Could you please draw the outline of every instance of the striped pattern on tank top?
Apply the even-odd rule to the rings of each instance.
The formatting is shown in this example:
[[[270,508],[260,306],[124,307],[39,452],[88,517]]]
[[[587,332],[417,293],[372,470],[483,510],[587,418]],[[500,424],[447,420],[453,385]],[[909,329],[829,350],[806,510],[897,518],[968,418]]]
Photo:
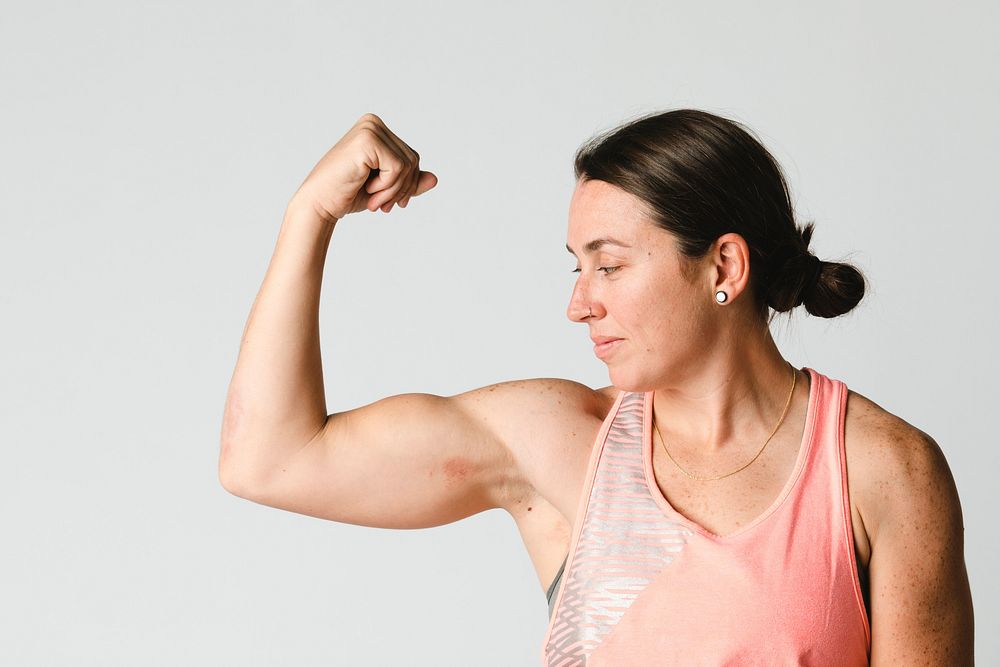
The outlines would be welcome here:
[[[596,474],[590,496],[589,506],[578,542],[571,573],[562,583],[559,614],[553,623],[547,645],[548,665],[562,667],[581,664],[611,630],[636,598],[656,575],[684,548],[691,531],[680,523],[666,519],[649,493],[645,479],[642,449],[644,393],[623,393],[616,402],[617,416],[607,429],[606,459]]]

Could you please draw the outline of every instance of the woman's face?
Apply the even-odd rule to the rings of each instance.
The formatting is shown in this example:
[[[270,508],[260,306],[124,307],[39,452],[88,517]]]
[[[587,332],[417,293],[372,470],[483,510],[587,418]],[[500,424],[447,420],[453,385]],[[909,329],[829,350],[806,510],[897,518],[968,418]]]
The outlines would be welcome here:
[[[644,214],[641,201],[617,187],[602,181],[578,181],[570,203],[567,246],[577,259],[576,268],[580,269],[566,314],[573,321],[587,324],[591,338],[610,337],[622,339],[599,353],[608,367],[612,384],[622,391],[645,391],[674,385],[696,371],[699,360],[704,360],[718,333],[719,306],[714,301],[714,281],[717,274],[708,261],[699,263],[690,280],[681,273],[681,260],[672,235],[658,227]]]

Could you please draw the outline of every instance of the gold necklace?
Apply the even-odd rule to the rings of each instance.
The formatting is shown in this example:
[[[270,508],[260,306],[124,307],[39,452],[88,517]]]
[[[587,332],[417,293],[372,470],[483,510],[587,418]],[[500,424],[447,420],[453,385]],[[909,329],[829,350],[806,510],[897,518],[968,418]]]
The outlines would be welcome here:
[[[747,467],[757,459],[785,419],[790,405],[797,378],[797,372],[793,367],[793,382],[783,411],[781,417],[769,436],[755,456],[746,464],[730,473],[715,477],[700,477],[693,475],[685,470],[670,454],[656,424],[654,414],[653,424],[662,446],[666,454],[683,473],[690,478],[701,481],[712,481],[724,478],[739,472]]]

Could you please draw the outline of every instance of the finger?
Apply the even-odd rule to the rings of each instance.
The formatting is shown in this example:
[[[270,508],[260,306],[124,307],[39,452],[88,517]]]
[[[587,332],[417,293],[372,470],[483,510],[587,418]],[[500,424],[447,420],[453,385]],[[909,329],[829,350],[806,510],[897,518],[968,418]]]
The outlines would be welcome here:
[[[415,167],[410,174],[406,188],[405,188],[397,199],[398,204],[401,208],[405,208],[413,194],[419,181],[420,173],[419,168]]]
[[[384,212],[389,212],[394,204],[398,203],[404,196],[409,195],[416,184],[417,176],[417,168],[419,156],[402,141],[383,126],[369,128],[388,146],[395,148],[394,153],[401,156],[404,165],[395,184],[387,187],[383,191],[369,201],[368,209],[375,210],[380,209]]]
[[[407,204],[408,204],[414,190],[419,179],[419,170],[415,168],[411,174],[410,182],[404,194],[398,199],[398,203],[401,208],[406,208]]]
[[[370,158],[378,172],[374,178],[370,179],[365,187],[365,191],[370,194],[374,194],[388,187],[398,179],[407,165],[407,161],[404,156],[398,153],[398,149],[391,143],[387,143],[380,137],[378,132],[373,130],[374,137],[369,146],[371,153]]]
[[[419,162],[420,157],[418,153],[413,149],[387,126],[383,124],[378,128],[384,132],[385,137],[395,145],[403,155],[407,156],[414,164]]]
[[[390,205],[396,201],[398,197],[405,193],[405,189],[408,185],[410,181],[410,169],[404,167],[403,171],[397,175],[398,177],[394,183],[373,197],[372,204],[374,208],[379,208]],[[387,212],[389,209],[382,209]]]
[[[372,210],[380,209],[384,212],[389,212],[394,204],[398,203],[404,208],[403,199],[408,204],[409,200],[416,192],[418,188],[423,187],[421,193],[436,185],[436,176],[428,183],[426,177],[422,187],[420,181],[422,172],[419,171],[419,154],[395,134],[384,123],[378,122],[372,124],[368,129],[374,133],[388,147],[406,163],[410,167],[405,176],[400,176],[400,180],[404,183],[399,187],[386,187],[384,193],[370,200],[368,208]]]
[[[386,143],[392,145],[397,149],[396,151],[414,172],[413,184],[408,182],[404,191],[408,193],[416,184],[416,175],[415,171],[419,164],[420,155],[414,150],[387,127],[383,124],[378,124],[373,128]]]
[[[372,192],[366,204],[366,208],[372,211],[375,211],[386,203],[392,200],[395,194],[406,180],[407,176],[405,169],[400,162],[396,166],[392,166],[380,174],[374,181],[378,181],[385,174],[385,178],[381,181],[384,185],[382,188]]]
[[[426,192],[437,185],[437,177],[431,172],[423,171],[419,171],[416,175],[417,182],[409,192],[400,201],[400,206],[404,208],[408,205],[409,201],[412,197],[417,196]]]
[[[370,131],[376,135],[382,142],[387,147],[405,163],[411,165],[418,161],[418,157],[415,152],[382,124],[375,124],[369,127]]]
[[[376,196],[398,181],[403,174],[405,168],[405,164],[402,159],[392,153],[386,151],[377,158],[378,162],[377,172],[367,181],[364,189],[369,195]]]

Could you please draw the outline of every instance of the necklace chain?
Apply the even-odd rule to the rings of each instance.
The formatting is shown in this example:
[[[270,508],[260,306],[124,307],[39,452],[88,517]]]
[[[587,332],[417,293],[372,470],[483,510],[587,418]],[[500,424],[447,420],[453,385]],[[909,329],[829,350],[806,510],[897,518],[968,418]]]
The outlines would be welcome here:
[[[670,459],[685,475],[692,479],[703,481],[712,481],[724,478],[737,473],[749,466],[760,456],[766,446],[783,422],[789,409],[797,378],[797,371],[792,367],[793,379],[791,387],[783,412],[778,422],[756,455],[748,462],[736,470],[726,474],[714,477],[700,477],[692,474],[685,470],[673,457],[667,448],[665,441],[659,431],[654,413],[653,424],[662,446],[665,452]]]

